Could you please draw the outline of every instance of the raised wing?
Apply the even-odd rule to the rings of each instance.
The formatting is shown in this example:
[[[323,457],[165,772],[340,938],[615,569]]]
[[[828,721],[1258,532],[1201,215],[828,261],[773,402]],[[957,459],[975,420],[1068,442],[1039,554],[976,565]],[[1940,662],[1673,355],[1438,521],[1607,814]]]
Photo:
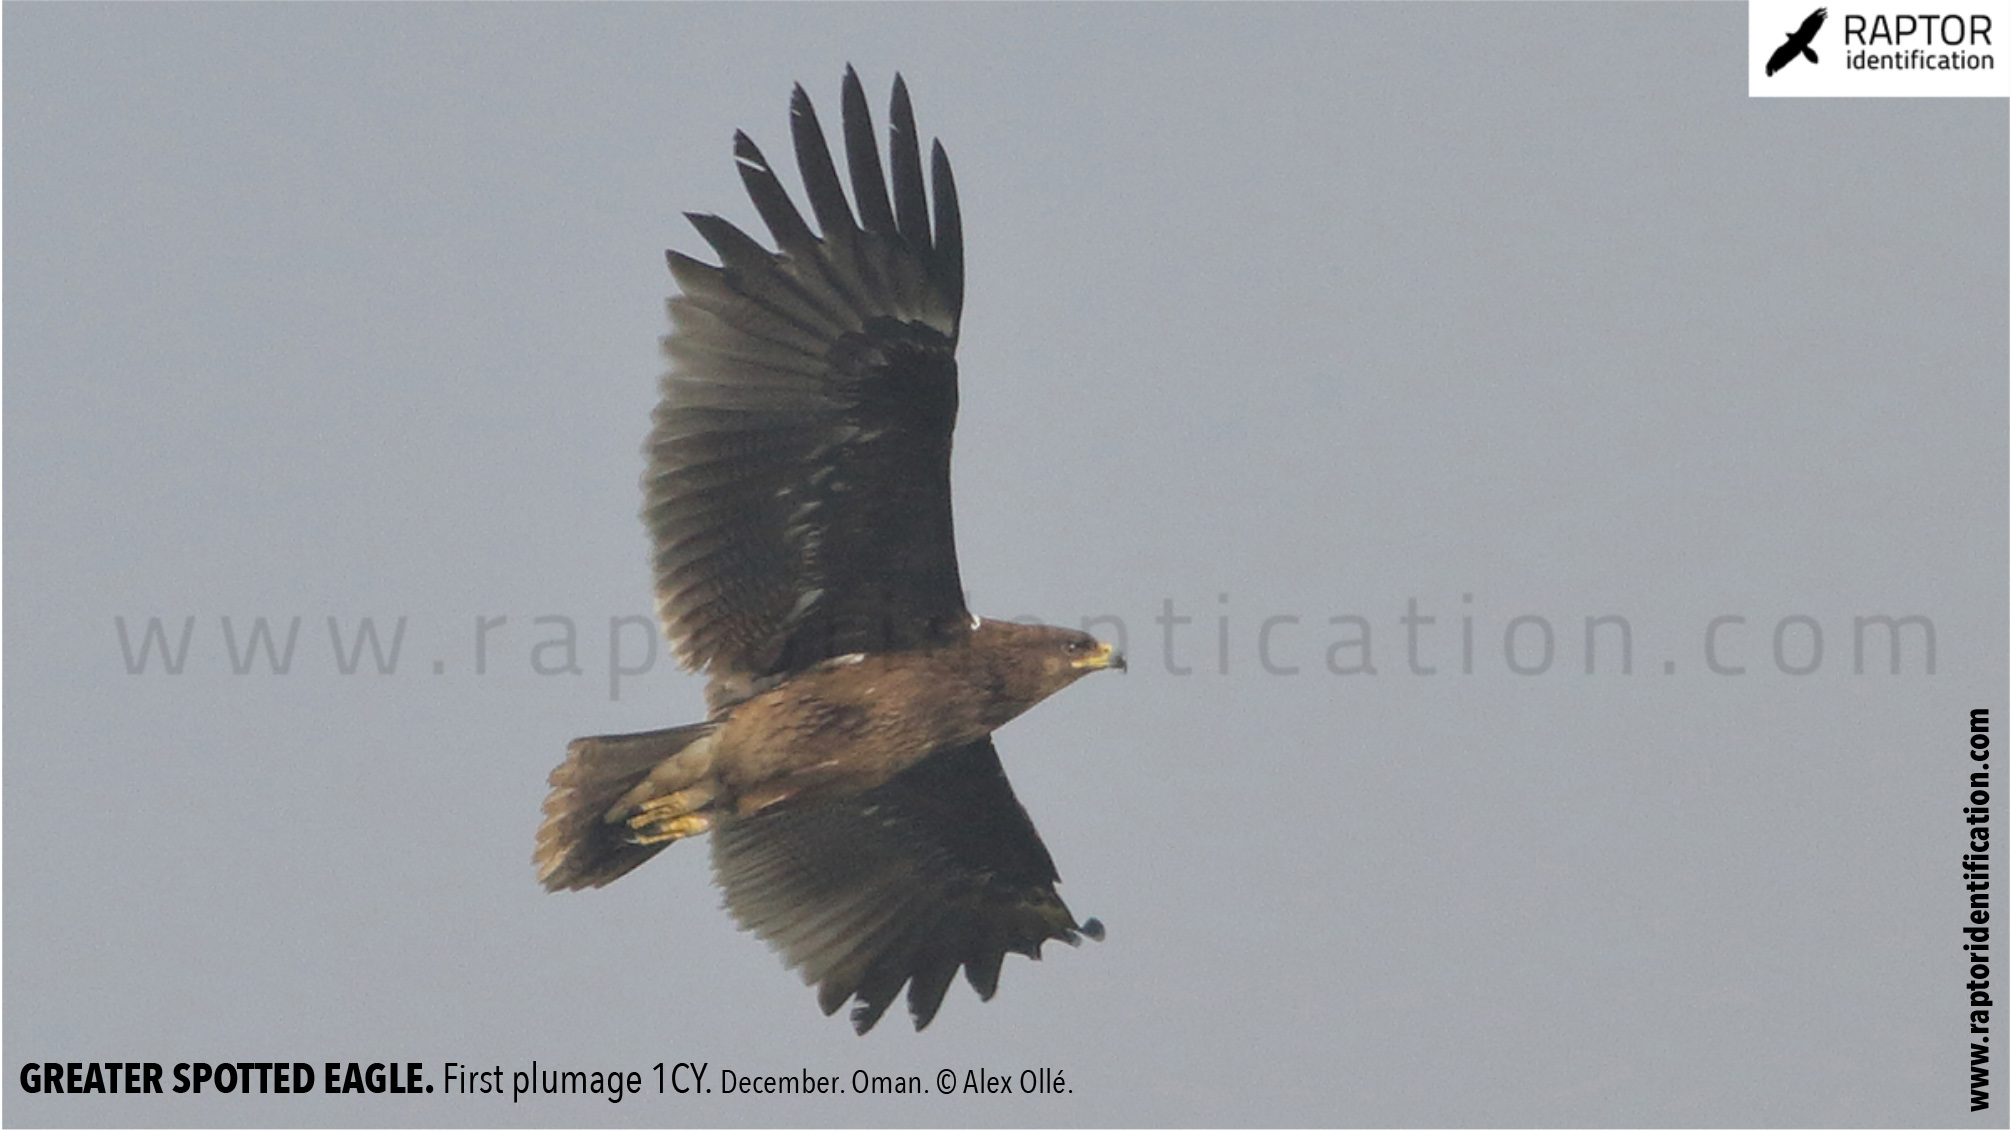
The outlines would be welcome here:
[[[983,1000],[992,997],[1006,952],[1038,958],[1045,940],[1078,943],[1082,933],[1101,939],[1103,927],[1094,920],[1079,926],[1055,891],[1056,870],[1033,825],[1011,790],[992,742],[988,738],[932,755],[883,785],[853,798],[767,812],[717,825],[712,837],[712,862],[728,908],[744,928],[769,941],[819,992],[820,1006],[829,1015],[850,997],[859,1000],[850,1017],[857,1032],[867,1032],[907,984],[909,1009],[918,1030],[930,1023],[959,967]]]
[[[932,151],[933,225],[908,93],[897,76],[893,93],[891,202],[863,92],[849,67],[842,96],[846,158],[859,215],[849,205],[810,101],[798,86],[790,113],[797,160],[821,235],[813,234],[760,150],[742,133],[735,136],[735,157],[745,186],[779,250],[773,253],[716,215],[688,215],[722,262],[718,268],[669,251],[670,269],[682,292],[669,302],[674,331],[664,342],[672,360],[647,450],[645,522],[654,540],[657,612],[682,664],[714,674],[714,708],[744,695],[754,682],[840,654],[917,648],[966,631],[967,617],[955,558],[948,464],[957,405],[955,350],[963,288],[961,223],[950,166],[940,143]]]

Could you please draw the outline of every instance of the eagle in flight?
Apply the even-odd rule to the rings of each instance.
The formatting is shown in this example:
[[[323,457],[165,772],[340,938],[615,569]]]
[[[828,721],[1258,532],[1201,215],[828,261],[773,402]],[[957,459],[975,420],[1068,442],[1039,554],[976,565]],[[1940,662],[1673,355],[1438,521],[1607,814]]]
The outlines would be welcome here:
[[[791,135],[817,233],[806,223],[765,156],[743,132],[734,137],[735,164],[776,252],[715,215],[687,214],[721,262],[715,267],[671,250],[669,369],[648,441],[643,518],[654,544],[656,611],[681,665],[708,674],[706,721],[665,730],[577,739],[551,776],[533,861],[547,890],[594,888],[616,880],[677,840],[710,832],[712,866],[729,912],[814,985],[826,1015],[851,999],[854,1030],[867,1032],[904,988],[916,1029],[927,1026],[960,968],[982,1000],[992,997],[1006,952],[1038,958],[1045,941],[1103,937],[1097,920],[1078,923],[1057,893],[1058,871],[1002,770],[991,732],[1086,674],[1126,666],[1115,648],[1080,631],[979,618],[966,609],[954,546],[949,478],[963,286],[962,224],[950,165],[940,142],[932,146],[928,192],[909,94],[897,75],[892,97],[890,193],[861,83],[849,67],[843,85],[843,138],[851,204],[810,101],[800,85],[791,96]]]
[[[1769,59],[1765,69],[1766,76],[1771,77],[1800,55],[1813,64],[1818,63],[1818,56],[1810,46],[1827,17],[1827,9],[1820,7],[1808,16],[1796,31],[1788,34],[1785,42],[1776,49]]]

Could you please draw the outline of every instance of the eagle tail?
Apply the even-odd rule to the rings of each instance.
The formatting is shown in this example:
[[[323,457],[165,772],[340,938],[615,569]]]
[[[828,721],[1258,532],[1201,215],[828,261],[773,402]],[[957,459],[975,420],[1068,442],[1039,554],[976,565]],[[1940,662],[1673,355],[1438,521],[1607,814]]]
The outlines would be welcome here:
[[[633,839],[627,823],[609,820],[609,812],[653,771],[716,729],[714,724],[705,723],[649,732],[581,738],[568,745],[568,757],[549,776],[551,791],[543,805],[544,820],[539,828],[533,859],[541,884],[550,891],[604,886],[635,868],[669,844],[667,838],[641,843]]]
[[[1802,54],[1810,63],[1814,64],[1818,62],[1818,55],[1811,47],[1805,46],[1802,51]]]

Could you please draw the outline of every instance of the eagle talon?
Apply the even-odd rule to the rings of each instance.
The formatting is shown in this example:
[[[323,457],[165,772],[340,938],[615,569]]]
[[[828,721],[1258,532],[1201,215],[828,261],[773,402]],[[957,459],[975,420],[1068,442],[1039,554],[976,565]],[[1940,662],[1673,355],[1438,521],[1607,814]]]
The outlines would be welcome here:
[[[713,801],[720,791],[715,783],[703,783],[643,801],[639,807],[639,812],[627,818],[626,823],[632,831],[631,840],[641,844],[653,844],[682,838],[705,832],[711,827],[711,818],[699,812]]]
[[[652,844],[676,840],[706,832],[711,826],[711,818],[701,814],[681,814],[676,816],[646,812],[631,818],[627,823],[632,831],[629,839],[638,844]]]
[[[706,807],[718,794],[718,787],[710,783],[704,783],[643,801],[639,806],[640,816],[671,817],[694,813]]]

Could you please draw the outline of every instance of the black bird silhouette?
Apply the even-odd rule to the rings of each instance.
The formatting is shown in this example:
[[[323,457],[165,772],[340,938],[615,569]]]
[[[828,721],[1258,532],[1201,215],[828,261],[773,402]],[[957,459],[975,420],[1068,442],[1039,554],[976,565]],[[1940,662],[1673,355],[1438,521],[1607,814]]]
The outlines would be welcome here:
[[[1799,55],[1806,57],[1813,64],[1818,62],[1818,57],[1810,46],[1827,17],[1827,9],[1819,8],[1806,18],[1797,30],[1787,36],[1785,43],[1776,49],[1767,63],[1765,73],[1770,77],[1785,67]]]

